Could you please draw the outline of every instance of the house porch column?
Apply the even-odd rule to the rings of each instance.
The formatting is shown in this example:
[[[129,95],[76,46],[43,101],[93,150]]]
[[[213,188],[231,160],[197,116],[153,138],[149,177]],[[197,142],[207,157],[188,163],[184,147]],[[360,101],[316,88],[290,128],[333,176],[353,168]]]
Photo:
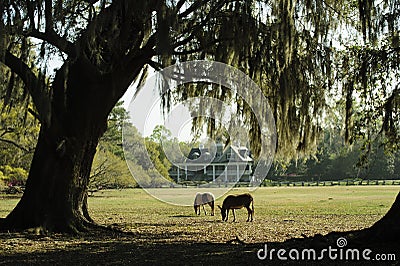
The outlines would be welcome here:
[[[215,165],[212,165],[213,173],[213,182],[215,182]]]
[[[227,177],[228,171],[228,167],[226,164],[225,169],[225,184],[227,182],[228,178]]]

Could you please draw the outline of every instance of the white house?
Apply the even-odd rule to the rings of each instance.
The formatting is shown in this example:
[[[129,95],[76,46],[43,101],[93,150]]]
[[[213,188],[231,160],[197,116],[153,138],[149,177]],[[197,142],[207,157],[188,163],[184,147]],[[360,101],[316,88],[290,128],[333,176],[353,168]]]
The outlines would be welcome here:
[[[177,181],[178,183],[182,181],[204,181],[216,183],[236,182],[240,181],[245,182],[249,182],[251,179],[253,165],[254,161],[251,157],[250,151],[245,147],[240,147],[232,145],[228,145],[224,149],[222,143],[217,143],[216,150],[213,151],[203,147],[192,148],[185,162],[181,163],[174,167],[170,173],[171,177]]]

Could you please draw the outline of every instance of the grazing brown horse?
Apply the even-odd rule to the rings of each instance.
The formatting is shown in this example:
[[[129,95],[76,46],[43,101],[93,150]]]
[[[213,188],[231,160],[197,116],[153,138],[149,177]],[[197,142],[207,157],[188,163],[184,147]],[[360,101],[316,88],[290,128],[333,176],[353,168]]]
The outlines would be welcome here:
[[[254,207],[253,201],[254,202],[253,198],[250,194],[246,193],[245,194],[237,195],[229,195],[224,199],[222,207],[218,206],[219,207],[221,211],[222,221],[227,221],[228,219],[229,210],[232,210],[233,216],[234,217],[233,221],[235,221],[235,214],[234,210],[236,209],[240,209],[244,207],[246,208],[248,212],[248,216],[247,221],[253,221]],[[250,207],[251,204],[251,209]]]
[[[194,206],[195,212],[198,216],[201,213],[200,206],[203,206],[203,209],[206,216],[206,212],[204,206],[206,204],[208,204],[211,208],[211,216],[214,216],[214,200],[215,202],[214,196],[212,193],[206,192],[204,193],[197,193],[194,202]]]

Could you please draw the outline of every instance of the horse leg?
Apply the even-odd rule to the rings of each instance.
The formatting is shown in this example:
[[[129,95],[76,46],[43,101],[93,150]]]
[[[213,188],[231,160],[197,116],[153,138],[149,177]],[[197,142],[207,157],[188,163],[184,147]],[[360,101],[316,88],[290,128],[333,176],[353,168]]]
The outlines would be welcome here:
[[[234,209],[232,209],[233,217],[234,217],[233,222],[235,222],[235,218],[236,220],[235,215]]]
[[[206,216],[206,211],[204,205],[203,206],[202,204],[203,210]]]
[[[211,216],[214,216],[214,201],[211,201],[209,204],[211,208]]]
[[[251,203],[252,207],[251,212],[251,221],[253,221],[254,213],[254,202],[252,199]]]
[[[252,212],[250,208],[251,207],[246,206],[246,208],[248,212],[248,217],[246,222],[249,222],[251,216],[251,222],[252,220]]]

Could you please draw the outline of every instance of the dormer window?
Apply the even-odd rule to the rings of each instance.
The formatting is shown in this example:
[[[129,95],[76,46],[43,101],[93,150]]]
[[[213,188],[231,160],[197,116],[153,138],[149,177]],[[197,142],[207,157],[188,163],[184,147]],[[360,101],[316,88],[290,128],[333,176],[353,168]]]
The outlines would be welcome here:
[[[192,158],[194,159],[198,159],[200,156],[201,155],[197,152],[195,152],[192,154]]]

